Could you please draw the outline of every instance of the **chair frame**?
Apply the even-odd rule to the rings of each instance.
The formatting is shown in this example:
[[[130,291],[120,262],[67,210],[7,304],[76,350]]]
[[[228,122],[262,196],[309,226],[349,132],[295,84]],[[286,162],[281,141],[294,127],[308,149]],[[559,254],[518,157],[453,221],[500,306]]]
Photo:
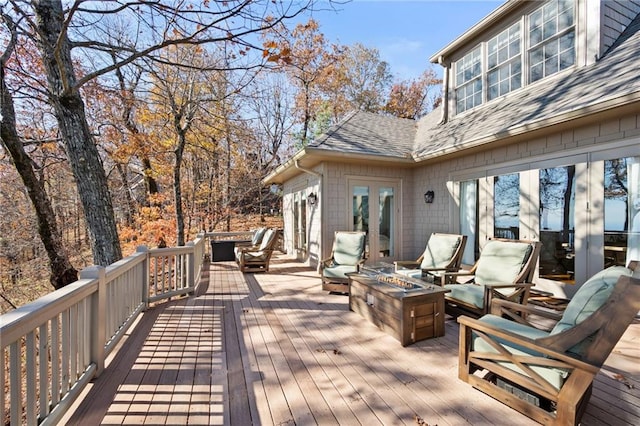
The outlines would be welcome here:
[[[499,238],[489,238],[489,241],[500,241],[526,243],[532,246],[531,252],[527,261],[523,266],[521,270],[511,283],[491,284],[484,284],[484,290],[483,307],[479,308],[476,306],[451,297],[445,294],[445,309],[446,313],[455,317],[462,315],[466,315],[475,317],[479,317],[489,312],[491,308],[492,299],[503,299],[522,304],[527,302],[533,282],[533,278],[535,273],[542,244],[538,241],[526,240],[515,240]],[[460,283],[456,280],[460,277],[474,276],[478,266],[478,260],[469,271],[450,272],[443,274],[442,285],[446,284],[469,285],[477,285],[474,283]],[[513,287],[513,291],[509,294],[505,294],[499,290]]]
[[[456,250],[453,254],[449,263],[444,268],[422,268],[422,277],[425,278],[431,272],[458,272],[461,267],[462,258],[467,240],[467,236],[458,234],[433,233],[430,238],[437,235],[440,235],[456,237],[460,237],[461,241]],[[411,269],[418,269],[424,257],[423,253],[416,261],[394,261],[395,269],[397,272],[400,268]],[[445,276],[444,274],[440,276],[441,281],[440,285],[444,285]],[[435,281],[435,275],[434,277],[434,283]]]
[[[349,278],[324,277],[323,273],[323,269],[331,265],[334,257],[334,247],[332,244],[332,250],[330,256],[320,261],[319,266],[319,272],[321,276],[322,284],[322,290],[331,292],[347,294],[349,293]],[[366,261],[366,236],[365,236],[363,249],[361,258],[356,265],[356,271],[359,271]],[[334,242],[338,233],[362,234],[362,231],[336,231],[334,234]]]
[[[459,346],[459,378],[516,410],[545,425],[577,425],[590,398],[593,381],[605,361],[640,309],[640,280],[623,275],[618,280],[610,297],[597,311],[575,326],[560,333],[537,339],[529,339],[465,316],[457,318],[460,325]],[[531,305],[523,305],[504,300],[493,299],[491,314],[505,316],[531,326],[527,321],[533,314],[557,321],[562,315]],[[559,390],[528,367],[534,365],[564,369],[570,373]],[[497,377],[517,386],[519,390],[539,398],[555,407],[555,411],[519,398],[496,384]],[[499,353],[472,351],[471,346],[475,336],[479,336]],[[504,346],[505,342],[532,350],[540,355],[513,355]],[[569,352],[570,348],[591,336],[593,340],[587,346],[581,359]],[[503,366],[505,362],[514,364],[528,374],[522,374]],[[481,370],[487,373],[482,377],[474,373]],[[637,263],[632,267],[637,270]]]
[[[274,250],[281,235],[281,231],[278,229],[273,229],[274,234],[270,243],[264,248],[260,250],[260,246],[253,246],[241,247],[237,257],[237,262],[242,273],[251,272],[268,272],[270,260]],[[265,252],[266,256],[264,259],[257,259],[245,258],[245,254],[251,252],[259,252],[261,251]]]

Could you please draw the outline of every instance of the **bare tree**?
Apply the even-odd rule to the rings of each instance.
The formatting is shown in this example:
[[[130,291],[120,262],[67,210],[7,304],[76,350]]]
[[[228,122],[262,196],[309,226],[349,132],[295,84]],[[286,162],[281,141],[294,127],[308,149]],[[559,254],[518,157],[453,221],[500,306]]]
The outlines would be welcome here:
[[[273,27],[311,7],[314,0],[273,2],[269,0],[242,0],[219,2],[178,2],[147,0],[101,2],[76,0],[64,10],[62,0],[38,0],[26,1],[10,0],[11,12],[24,23],[21,30],[36,42],[41,56],[48,82],[48,98],[53,108],[75,179],[91,238],[94,264],[107,265],[121,258],[121,252],[111,198],[102,161],[87,119],[84,101],[79,89],[86,83],[142,58],[163,62],[162,57],[155,54],[170,45],[198,45],[223,42],[236,44],[238,58],[253,49],[259,49],[252,40],[251,35]],[[110,17],[123,17],[128,20],[132,35],[119,43],[106,43],[104,35],[110,32]],[[79,52],[74,56],[94,65],[93,69],[81,76],[76,69],[72,52]],[[230,68],[260,66],[261,63],[245,64],[239,65],[231,64]],[[108,59],[117,57],[116,63]]]
[[[29,197],[35,208],[39,234],[48,256],[50,263],[50,282],[55,289],[59,289],[72,282],[76,281],[78,272],[72,265],[63,246],[62,239],[51,203],[42,180],[38,178],[34,168],[34,163],[25,151],[22,141],[17,131],[15,110],[13,98],[5,79],[5,72],[6,64],[12,54],[18,39],[18,35],[15,24],[9,16],[3,14],[3,20],[11,36],[8,44],[0,59],[0,133],[2,144],[11,157],[14,165],[28,191]]]

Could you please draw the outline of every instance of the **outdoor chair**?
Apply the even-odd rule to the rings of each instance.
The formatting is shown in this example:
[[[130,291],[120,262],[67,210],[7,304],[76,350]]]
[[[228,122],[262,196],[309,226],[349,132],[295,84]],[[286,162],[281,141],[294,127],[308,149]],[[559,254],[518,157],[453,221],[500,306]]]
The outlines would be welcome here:
[[[364,265],[365,257],[365,249],[366,233],[357,231],[351,232],[339,231],[335,233],[332,251],[330,257],[320,262],[320,271],[322,279],[322,288],[326,291],[341,293],[348,293],[349,291],[347,274],[359,271],[360,266]]]
[[[489,312],[492,299],[499,298],[525,304],[528,298],[541,246],[540,242],[534,241],[499,239],[495,238],[489,240],[483,249],[478,260],[470,270],[443,274],[444,287],[450,291],[445,297],[445,312],[455,317],[462,314],[479,317]],[[472,278],[465,283],[458,283],[458,278],[468,276]]]
[[[596,274],[578,290],[562,314],[532,305],[524,305],[497,299],[493,301],[491,313],[478,319],[462,316],[457,319],[460,324],[459,351],[459,378],[496,399],[545,425],[574,425],[578,424],[590,398],[593,380],[612,350],[640,309],[640,268],[637,261],[628,267],[613,266]],[[539,325],[542,317],[556,325],[549,330],[534,327],[527,319],[536,319]]]
[[[235,258],[238,259],[240,251],[245,248],[258,248],[262,242],[264,236],[267,230],[266,226],[256,229],[253,233],[251,241],[245,242],[236,242],[234,248]]]
[[[444,285],[442,281],[444,277],[443,272],[455,272],[459,271],[463,252],[466,244],[467,236],[463,235],[439,233],[434,233],[430,236],[423,254],[415,261],[395,261],[395,273],[413,278],[416,278],[431,282],[439,282]]]
[[[279,231],[274,229],[269,228],[266,231],[259,246],[247,247],[240,247],[236,254],[236,260],[242,272],[265,272],[269,271],[269,263],[279,237]]]

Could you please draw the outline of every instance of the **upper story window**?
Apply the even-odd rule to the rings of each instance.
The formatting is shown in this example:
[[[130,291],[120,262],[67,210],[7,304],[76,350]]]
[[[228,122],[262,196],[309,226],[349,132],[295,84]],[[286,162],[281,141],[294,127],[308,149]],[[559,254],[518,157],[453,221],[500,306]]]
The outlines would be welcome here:
[[[457,114],[504,95],[525,85],[536,81],[575,65],[575,0],[549,0],[541,6],[492,38],[475,47],[459,60],[454,63],[455,77],[455,102]]]
[[[521,28],[520,21],[502,32],[488,42],[487,81],[487,99],[491,100],[521,87],[522,83],[521,33]]]
[[[529,15],[529,60],[530,82],[534,82],[540,79],[572,66],[575,62],[575,46],[574,37],[575,33],[574,20],[574,0],[552,0]]]
[[[458,113],[474,107],[482,103],[482,51],[481,46],[479,46],[467,54],[460,60],[456,62],[456,109]]]

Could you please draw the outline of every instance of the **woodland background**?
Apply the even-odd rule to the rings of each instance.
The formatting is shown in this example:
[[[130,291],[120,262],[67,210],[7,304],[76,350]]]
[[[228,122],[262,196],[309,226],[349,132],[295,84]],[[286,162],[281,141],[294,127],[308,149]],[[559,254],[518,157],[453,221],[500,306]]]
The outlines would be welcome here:
[[[430,67],[416,80],[398,80],[377,50],[361,44],[339,45],[327,41],[316,21],[304,17],[318,5],[311,1],[227,1],[223,2],[123,1],[106,2],[10,1],[0,7],[0,79],[2,84],[0,170],[0,314],[74,281],[77,271],[91,264],[108,264],[133,252],[139,244],[151,247],[181,245],[202,231],[249,230],[263,224],[281,226],[280,193],[261,185],[261,179],[294,153],[355,109],[411,119],[422,117],[440,102],[440,82]]]

